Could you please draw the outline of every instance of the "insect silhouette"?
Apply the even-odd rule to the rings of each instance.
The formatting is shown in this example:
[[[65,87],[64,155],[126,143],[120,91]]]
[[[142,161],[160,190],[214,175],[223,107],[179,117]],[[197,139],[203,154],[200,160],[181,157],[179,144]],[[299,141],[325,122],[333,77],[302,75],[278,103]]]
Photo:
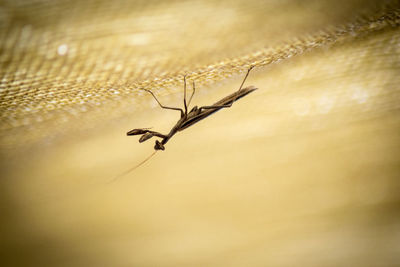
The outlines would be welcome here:
[[[225,97],[219,101],[210,106],[204,106],[200,107],[194,106],[188,113],[188,108],[195,92],[195,84],[193,80],[193,91],[187,103],[186,100],[186,76],[184,76],[184,110],[180,108],[170,107],[162,105],[153,93],[149,90],[143,89],[151,94],[160,106],[165,109],[175,110],[180,111],[181,117],[167,135],[157,132],[149,130],[149,128],[144,128],[134,129],[126,133],[129,136],[138,135],[142,135],[138,141],[141,143],[155,136],[161,138],[161,142],[158,140],[155,141],[154,152],[144,160],[135,166],[122,173],[114,178],[113,181],[122,176],[134,170],[146,162],[160,150],[165,150],[165,145],[176,133],[185,129],[193,125],[203,119],[209,116],[223,108],[230,108],[234,102],[257,89],[253,85],[242,89],[242,88],[251,70],[255,66],[251,66],[248,70],[247,73],[238,90],[234,93]]]
[[[243,86],[250,72],[254,66],[250,66],[242,83],[237,91],[225,97],[212,105],[199,107],[195,106],[188,112],[188,108],[195,92],[195,84],[193,80],[193,91],[187,103],[186,98],[186,74],[184,77],[184,110],[181,108],[163,106],[153,93],[153,92],[147,89],[142,89],[150,93],[160,106],[160,108],[180,111],[180,118],[167,135],[152,131],[147,128],[134,129],[126,133],[129,136],[138,135],[142,135],[138,141],[141,143],[155,136],[161,138],[161,141],[157,140],[156,139],[154,147],[155,151],[165,149],[165,144],[177,133],[195,124],[201,120],[209,116],[222,109],[231,107],[234,102],[252,92],[256,90],[255,86],[250,86],[242,89]]]

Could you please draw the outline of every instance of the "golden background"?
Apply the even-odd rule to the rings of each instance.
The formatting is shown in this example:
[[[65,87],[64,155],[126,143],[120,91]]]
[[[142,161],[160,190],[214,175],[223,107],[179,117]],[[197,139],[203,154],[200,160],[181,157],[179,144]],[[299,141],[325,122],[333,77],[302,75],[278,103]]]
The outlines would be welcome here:
[[[400,175],[400,1],[325,0],[215,1],[37,1],[0,1],[0,68],[1,230],[0,253],[5,266],[397,266],[400,261],[399,179]],[[162,151],[136,170],[114,181],[114,177],[142,161],[153,151],[154,139],[139,145],[137,137],[127,137],[126,132],[134,128],[150,127],[166,134],[179,118],[178,112],[161,109],[142,88],[151,89],[165,106],[183,106],[183,76],[196,81],[197,91],[192,102],[196,105],[208,105],[237,90],[249,65],[256,65],[245,84],[260,88],[234,104],[175,136]]]

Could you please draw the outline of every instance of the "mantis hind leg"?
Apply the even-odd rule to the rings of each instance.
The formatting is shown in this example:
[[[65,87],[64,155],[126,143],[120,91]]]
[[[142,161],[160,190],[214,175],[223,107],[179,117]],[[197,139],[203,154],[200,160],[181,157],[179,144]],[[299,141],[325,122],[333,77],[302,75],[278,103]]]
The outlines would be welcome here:
[[[237,97],[228,104],[222,105],[204,106],[200,107],[200,112],[203,109],[215,109],[228,108],[232,106],[233,102],[235,102],[237,99]],[[252,65],[248,70],[237,92],[238,93],[242,88],[250,72],[254,67],[254,65]]]

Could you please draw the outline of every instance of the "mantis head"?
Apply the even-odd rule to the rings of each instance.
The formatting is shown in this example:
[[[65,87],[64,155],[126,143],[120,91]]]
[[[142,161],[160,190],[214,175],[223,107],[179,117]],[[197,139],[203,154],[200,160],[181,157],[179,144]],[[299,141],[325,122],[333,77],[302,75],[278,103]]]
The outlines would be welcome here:
[[[165,150],[165,148],[163,144],[157,140],[156,140],[154,148],[156,150]]]
[[[140,144],[141,143],[153,137],[154,135],[154,134],[150,132],[146,132],[148,133],[143,134],[139,140]],[[161,142],[157,140],[156,140],[154,148],[156,150],[164,150],[165,148]]]

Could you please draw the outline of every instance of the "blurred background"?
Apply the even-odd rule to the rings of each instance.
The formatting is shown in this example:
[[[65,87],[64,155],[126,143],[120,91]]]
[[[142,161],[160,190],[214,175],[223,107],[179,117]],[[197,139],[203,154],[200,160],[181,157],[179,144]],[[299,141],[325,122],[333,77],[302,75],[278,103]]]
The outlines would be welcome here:
[[[398,266],[400,261],[400,87],[400,1],[363,0],[175,1],[90,1],[1,0],[0,5],[0,211],[0,251],[2,266],[380,266]],[[156,131],[167,133],[179,118],[179,112],[161,109],[143,89],[151,89],[164,105],[181,107],[183,103],[183,75],[187,74],[188,82],[196,81],[196,92],[191,105],[209,105],[238,89],[250,65],[256,66],[245,83],[260,88],[227,108],[174,136],[161,151],[139,168],[115,180],[116,176],[138,164],[153,152],[154,140],[139,144],[138,137],[127,137],[126,132],[134,128],[152,127]]]

